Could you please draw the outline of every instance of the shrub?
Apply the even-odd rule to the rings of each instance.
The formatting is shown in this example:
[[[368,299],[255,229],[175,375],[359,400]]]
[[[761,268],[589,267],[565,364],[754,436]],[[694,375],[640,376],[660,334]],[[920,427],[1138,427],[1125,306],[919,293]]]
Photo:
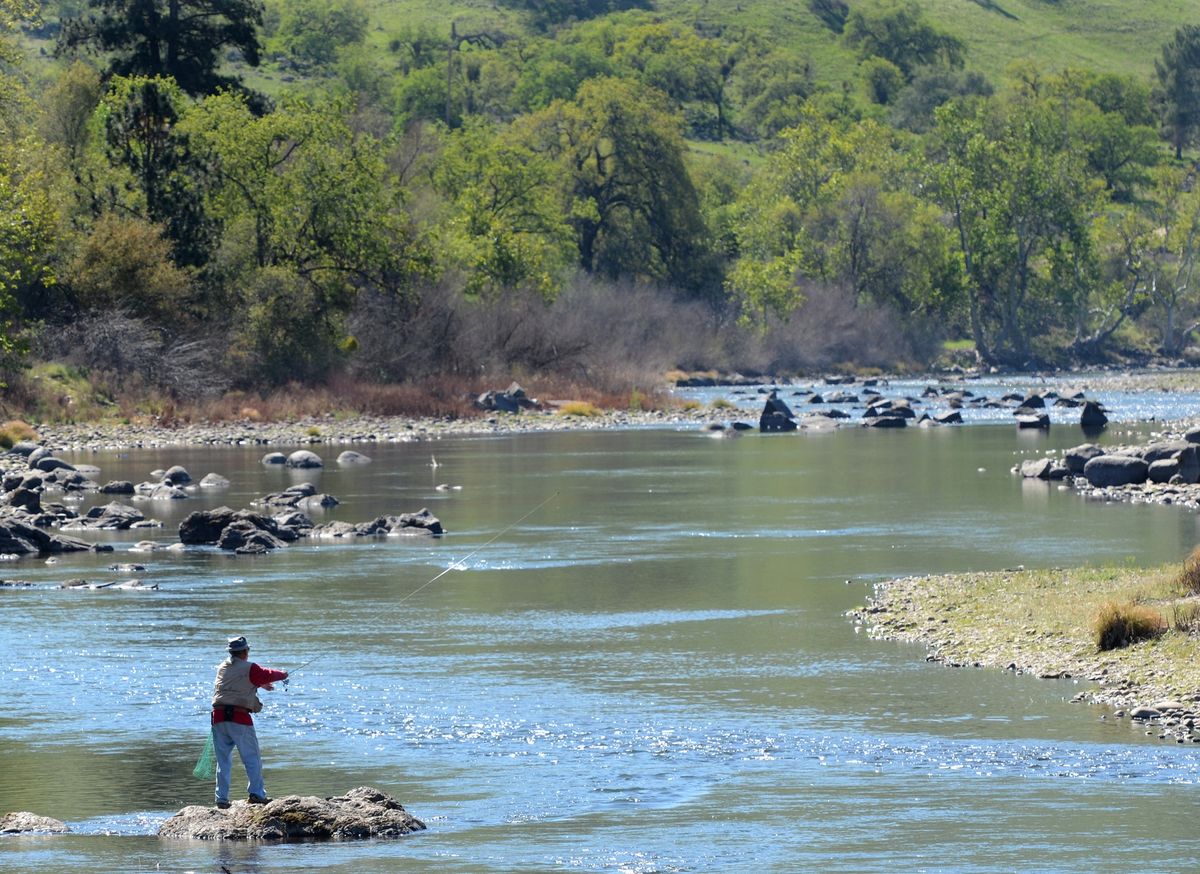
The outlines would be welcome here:
[[[734,409],[736,405],[727,399],[725,398],[716,398],[709,403],[712,410],[725,410]]]
[[[321,431],[319,427],[314,425],[307,427],[306,432],[307,436],[317,438],[321,436]]]
[[[1196,546],[1184,561],[1180,572],[1176,579],[1176,583],[1182,592],[1193,595],[1200,594],[1200,546]]]
[[[563,404],[558,411],[560,415],[567,416],[573,416],[592,417],[601,415],[601,410],[592,403],[584,401],[571,401]]]
[[[698,401],[694,399],[689,399],[682,402],[681,409],[686,412],[694,412],[702,409],[702,404]]]
[[[1103,603],[1097,614],[1093,629],[1098,650],[1105,651],[1124,647],[1131,644],[1157,637],[1165,630],[1165,624],[1162,617],[1157,611],[1141,605],[1131,604],[1117,604],[1111,601]]]
[[[21,420],[13,420],[0,425],[0,448],[10,449],[17,443],[25,440],[36,441],[39,437],[31,426]]]

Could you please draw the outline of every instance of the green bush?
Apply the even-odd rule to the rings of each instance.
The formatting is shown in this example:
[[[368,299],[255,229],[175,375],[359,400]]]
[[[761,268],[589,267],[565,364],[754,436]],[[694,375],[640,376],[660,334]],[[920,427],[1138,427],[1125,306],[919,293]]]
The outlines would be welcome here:
[[[1122,648],[1131,644],[1157,637],[1165,630],[1164,620],[1158,612],[1146,606],[1133,604],[1119,604],[1110,601],[1105,603],[1100,607],[1095,620],[1093,630],[1098,650],[1105,651]]]

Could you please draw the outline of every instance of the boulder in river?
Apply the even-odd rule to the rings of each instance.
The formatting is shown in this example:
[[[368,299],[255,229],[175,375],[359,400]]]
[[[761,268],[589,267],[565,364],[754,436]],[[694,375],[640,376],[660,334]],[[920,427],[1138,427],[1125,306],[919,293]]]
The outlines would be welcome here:
[[[0,819],[0,834],[42,833],[60,834],[70,832],[69,827],[59,820],[23,811],[21,812],[10,812]]]
[[[39,459],[36,463],[32,465],[34,468],[43,472],[50,472],[56,470],[62,470],[73,471],[76,469],[71,464],[55,457],[47,455]]]
[[[63,525],[64,530],[76,529],[127,530],[145,520],[144,514],[136,508],[113,501],[106,505],[92,507],[82,516]]]
[[[1050,427],[1050,418],[1048,414],[1044,413],[1038,413],[1036,414],[1021,414],[1016,416],[1016,420],[1018,429],[1031,429],[1048,430]]]
[[[163,481],[178,486],[186,485],[191,483],[192,479],[189,472],[182,465],[174,465],[165,471],[162,477]]]
[[[907,419],[901,416],[895,415],[879,415],[867,417],[862,420],[863,427],[880,428],[902,428],[907,426]]]
[[[216,840],[269,840],[284,841],[345,840],[401,836],[425,829],[425,825],[406,811],[393,797],[371,787],[359,787],[341,796],[325,798],[293,795],[279,798],[260,806],[237,801],[228,810],[190,805],[163,823],[158,832],[160,838]]]
[[[99,492],[103,494],[134,494],[135,490],[134,484],[130,481],[110,481],[99,488]]]
[[[1145,461],[1137,457],[1117,455],[1101,455],[1089,460],[1084,467],[1083,474],[1092,486],[1101,487],[1121,486],[1131,484],[1139,484],[1146,481],[1148,474],[1148,466]]]
[[[268,466],[275,465],[285,465],[287,461],[287,456],[280,452],[272,452],[267,454],[262,458],[261,463]]]
[[[1066,450],[1063,457],[1064,464],[1072,474],[1082,474],[1087,462],[1094,458],[1105,454],[1104,450],[1096,444],[1088,443]]]
[[[320,468],[324,466],[323,461],[317,454],[307,450],[298,450],[287,456],[285,464],[290,468],[299,468],[303,469],[316,468]]]
[[[346,450],[339,454],[336,460],[339,465],[344,466],[368,464],[372,462],[372,458],[352,450]]]
[[[1101,405],[1094,401],[1089,400],[1084,403],[1081,413],[1080,424],[1084,429],[1097,429],[1105,427],[1108,423],[1108,419]]]
[[[788,432],[796,430],[797,426],[793,412],[784,401],[777,396],[777,392],[771,391],[764,403],[764,409],[760,415],[759,428],[761,432]]]

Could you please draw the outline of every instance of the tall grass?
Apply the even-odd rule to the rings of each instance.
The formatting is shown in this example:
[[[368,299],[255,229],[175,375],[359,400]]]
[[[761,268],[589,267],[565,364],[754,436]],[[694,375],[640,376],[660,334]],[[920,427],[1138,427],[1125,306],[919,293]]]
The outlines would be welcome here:
[[[1184,561],[1181,569],[1176,579],[1176,584],[1183,593],[1189,595],[1200,595],[1200,546],[1196,546]]]
[[[1105,601],[1099,609],[1093,624],[1093,636],[1098,650],[1105,651],[1122,648],[1132,644],[1159,636],[1166,630],[1166,623],[1159,612],[1143,605],[1128,603],[1122,604],[1112,601]]]

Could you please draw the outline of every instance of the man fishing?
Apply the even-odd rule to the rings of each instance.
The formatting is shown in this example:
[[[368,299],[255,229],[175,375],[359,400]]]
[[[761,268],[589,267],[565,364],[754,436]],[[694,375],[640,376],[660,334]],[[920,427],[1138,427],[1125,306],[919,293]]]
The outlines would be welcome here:
[[[228,810],[233,748],[237,749],[248,777],[248,804],[266,804],[271,800],[266,793],[262,772],[261,755],[251,714],[263,709],[256,691],[260,688],[272,690],[275,682],[286,681],[289,672],[264,668],[249,661],[249,645],[244,635],[228,640],[229,658],[218,666],[212,701],[212,732],[216,763],[216,808]]]

